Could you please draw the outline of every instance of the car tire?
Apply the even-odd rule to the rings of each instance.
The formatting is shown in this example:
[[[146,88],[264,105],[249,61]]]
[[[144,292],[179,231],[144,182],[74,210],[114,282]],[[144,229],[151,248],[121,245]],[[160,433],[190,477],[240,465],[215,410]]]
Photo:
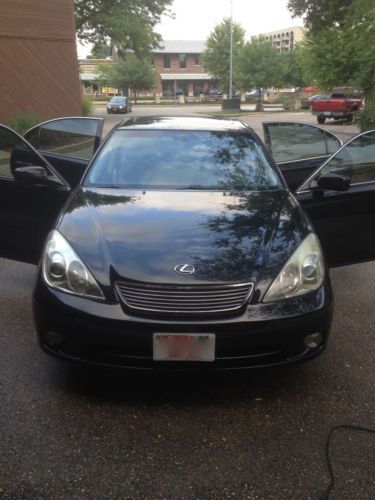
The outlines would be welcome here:
[[[322,116],[317,116],[317,120],[318,124],[324,124],[326,119],[326,117]]]
[[[347,124],[352,124],[353,120],[353,114],[351,114],[347,116],[346,119]]]

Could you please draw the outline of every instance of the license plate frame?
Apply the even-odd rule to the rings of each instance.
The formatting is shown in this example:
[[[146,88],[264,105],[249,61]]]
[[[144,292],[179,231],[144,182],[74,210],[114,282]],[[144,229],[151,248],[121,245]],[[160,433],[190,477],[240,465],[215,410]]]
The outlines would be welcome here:
[[[215,361],[216,336],[212,333],[175,333],[155,332],[153,335],[153,361],[196,362],[211,362]]]

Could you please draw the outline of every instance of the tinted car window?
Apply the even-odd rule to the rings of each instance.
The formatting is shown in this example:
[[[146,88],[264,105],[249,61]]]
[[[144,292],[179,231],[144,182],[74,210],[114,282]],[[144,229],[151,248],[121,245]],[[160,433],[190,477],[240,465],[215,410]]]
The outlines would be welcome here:
[[[0,177],[13,177],[11,170],[11,156],[14,146],[18,143],[17,137],[6,130],[2,129],[0,132]]]
[[[123,97],[115,97],[110,100],[111,105],[112,104],[124,104],[126,103],[126,99]]]
[[[215,189],[238,189],[261,190],[282,188],[283,186],[277,173],[268,161],[261,146],[248,134],[210,131],[199,131],[143,130],[139,131],[119,130],[109,140],[103,148],[92,165],[85,181],[85,185],[98,186],[105,185],[135,188]]]
[[[341,146],[341,144],[339,140],[334,136],[327,132],[325,132],[326,138],[327,148],[327,152],[328,154],[332,154],[336,152]]]
[[[277,163],[327,155],[327,149],[324,131],[318,128],[302,124],[270,124],[268,125],[272,149],[272,154],[274,159]],[[329,144],[329,148],[332,152],[333,146],[333,138]],[[336,138],[336,146],[334,152],[339,148],[340,144]]]
[[[346,146],[335,156],[330,160],[319,174],[334,173],[351,176],[351,184],[362,182],[371,182],[375,181],[375,132],[369,132],[358,137]]]
[[[0,128],[0,177],[13,178],[13,172],[15,168],[34,165],[44,166],[44,163],[39,156],[30,149],[29,146],[12,131],[6,129]]]
[[[97,121],[81,118],[56,120],[42,124],[28,132],[25,137],[36,149],[69,156],[85,159],[90,159],[93,155],[95,148],[96,138],[98,127]]]

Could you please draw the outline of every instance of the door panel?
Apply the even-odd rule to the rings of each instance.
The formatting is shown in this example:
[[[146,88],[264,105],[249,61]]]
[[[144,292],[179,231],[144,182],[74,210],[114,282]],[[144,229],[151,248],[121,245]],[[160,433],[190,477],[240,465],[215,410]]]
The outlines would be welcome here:
[[[321,128],[311,125],[299,123],[283,122],[264,122],[263,126],[266,145],[283,174],[286,181],[290,189],[294,191],[320,166],[336,151],[341,147],[342,143],[335,135]]]
[[[40,184],[28,185],[15,181],[13,173],[15,168],[34,165],[44,167],[50,176],[58,179],[58,175],[48,163],[20,136],[5,126],[0,126],[0,256],[32,263],[38,262],[45,238],[53,223],[69,195],[70,189],[62,182],[58,185],[44,185]]]
[[[68,182],[73,188],[79,183],[86,168],[100,144],[103,126],[103,119],[95,118],[73,117],[62,118],[45,122],[27,131],[24,136],[30,144],[42,154],[59,172]]]
[[[297,198],[309,216],[321,241],[329,266],[336,266],[375,259],[375,131],[370,131],[357,136],[344,146],[324,165],[310,178],[297,194]],[[319,188],[317,183],[318,177],[328,173],[333,173],[351,176],[351,182],[349,190],[344,192],[330,191],[325,191]]]
[[[43,156],[59,173],[68,183],[74,189],[80,182],[87,167],[91,160],[86,160],[70,157],[62,156],[57,154],[41,151],[40,152]]]

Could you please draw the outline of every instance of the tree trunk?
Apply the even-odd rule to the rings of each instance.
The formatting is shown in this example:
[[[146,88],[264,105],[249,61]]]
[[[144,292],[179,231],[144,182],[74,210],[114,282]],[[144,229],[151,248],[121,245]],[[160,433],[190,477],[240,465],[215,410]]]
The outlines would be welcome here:
[[[261,89],[262,88],[258,87],[258,100],[256,106],[256,111],[263,111],[262,100]]]

